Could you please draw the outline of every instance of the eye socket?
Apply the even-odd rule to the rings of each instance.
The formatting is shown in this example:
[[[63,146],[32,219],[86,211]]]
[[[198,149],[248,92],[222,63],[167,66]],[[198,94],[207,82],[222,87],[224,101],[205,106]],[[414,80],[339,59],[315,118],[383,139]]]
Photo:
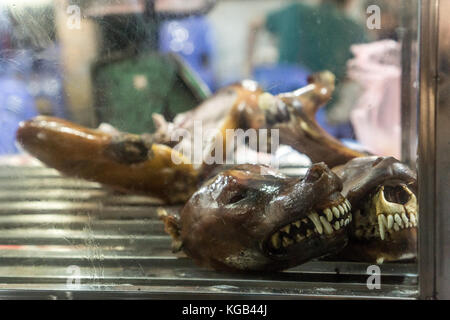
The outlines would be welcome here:
[[[410,195],[404,190],[402,186],[396,185],[398,186],[385,186],[384,189],[384,196],[387,201],[404,205],[405,204],[407,203],[410,198]]]
[[[236,203],[244,199],[247,195],[247,191],[243,191],[245,192],[240,192],[235,194],[229,199],[228,203],[231,204]]]

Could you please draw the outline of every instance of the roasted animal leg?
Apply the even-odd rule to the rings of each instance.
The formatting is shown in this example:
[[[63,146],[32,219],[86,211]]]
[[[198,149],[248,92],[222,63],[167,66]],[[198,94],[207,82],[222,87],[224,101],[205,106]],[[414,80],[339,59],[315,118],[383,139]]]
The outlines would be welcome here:
[[[266,128],[279,130],[280,143],[289,145],[298,151],[305,154],[310,157],[313,163],[324,161],[330,167],[343,164],[354,158],[366,155],[345,146],[338,140],[333,137],[320,127],[315,118],[318,109],[326,104],[331,98],[334,88],[334,82],[335,78],[332,73],[326,71],[315,74],[310,77],[308,85],[295,91],[274,96],[267,93],[260,96],[259,101],[259,106],[264,112],[265,118],[263,122]]]

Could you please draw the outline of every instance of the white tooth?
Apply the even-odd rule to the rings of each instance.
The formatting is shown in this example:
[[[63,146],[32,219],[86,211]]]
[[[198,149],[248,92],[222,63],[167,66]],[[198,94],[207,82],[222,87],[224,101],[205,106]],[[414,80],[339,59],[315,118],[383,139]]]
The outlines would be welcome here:
[[[300,228],[301,222],[299,221],[297,221],[292,224],[294,225],[298,228]]]
[[[341,219],[340,222],[340,226],[343,227],[344,225],[344,219]]]
[[[341,229],[340,228],[340,224],[339,221],[336,221],[334,225],[334,229],[337,230]]]
[[[332,207],[332,212],[333,212],[335,217],[338,218],[339,218],[340,214],[339,209],[335,208],[337,207]]]
[[[286,247],[294,243],[293,242],[291,239],[290,239],[286,237],[283,237],[282,243],[284,247]]]
[[[341,216],[344,216],[346,212],[344,208],[343,209],[342,205],[338,205],[338,208],[341,214]]]
[[[378,217],[379,231],[381,239],[384,240],[385,238],[385,234],[384,225],[383,221],[381,217],[383,215],[379,215]]]
[[[340,204],[344,210],[345,213],[349,212],[348,211],[347,204],[346,206],[345,200]]]
[[[392,229],[394,222],[393,216],[392,215],[388,215],[387,220],[388,223],[387,226],[388,229]]]
[[[280,241],[278,233],[276,233],[271,237],[271,241],[274,248],[278,249],[280,246]]]
[[[324,211],[324,213],[327,217],[327,219],[330,223],[331,222],[333,218],[333,214],[331,210],[328,208],[327,207]]]
[[[344,225],[347,226],[350,222],[349,218],[345,219]]]
[[[329,234],[333,233],[333,229],[330,224],[325,218],[321,216],[320,219],[320,220],[322,223],[324,227],[326,233]]]
[[[415,225],[417,224],[415,215],[412,213],[410,215],[410,219],[413,226],[417,226]]]
[[[394,217],[395,222],[401,227],[403,228],[403,222],[399,215],[400,214],[395,214]]]
[[[401,217],[403,221],[405,224],[406,225],[410,224],[409,223],[409,220],[404,212],[403,214],[402,212],[402,216]]]
[[[314,234],[314,232],[312,230],[308,229],[307,228],[306,236],[308,237]]]
[[[350,212],[349,216],[349,220],[351,223],[352,219],[352,214]]]
[[[385,227],[388,228],[388,222],[385,215],[381,214],[378,216],[382,218],[381,219]]]
[[[302,241],[305,237],[300,235],[301,234],[297,234],[296,237],[296,241],[298,242]]]
[[[305,218],[301,220],[304,224],[307,224],[308,222],[309,221]]]
[[[315,211],[308,216],[315,226],[320,235],[321,234],[323,233],[323,229],[321,224],[319,218],[318,214]]]
[[[396,223],[395,222],[393,227],[395,231],[399,231],[399,229],[400,229],[398,224]]]
[[[283,231],[288,234],[290,233],[290,225],[289,225],[285,226],[285,227],[280,230]]]
[[[346,199],[345,202],[349,211],[351,211],[351,206],[350,202]]]

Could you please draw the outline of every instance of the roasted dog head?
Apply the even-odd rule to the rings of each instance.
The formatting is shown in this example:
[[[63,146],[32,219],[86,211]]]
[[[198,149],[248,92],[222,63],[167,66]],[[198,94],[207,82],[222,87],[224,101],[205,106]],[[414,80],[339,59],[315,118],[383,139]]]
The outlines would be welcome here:
[[[243,165],[223,172],[206,182],[191,198],[181,212],[178,220],[168,216],[162,217],[166,224],[166,229],[187,255],[195,259],[199,264],[221,270],[249,271],[268,270],[280,270],[297,265],[313,258],[337,252],[347,244],[347,226],[351,220],[349,203],[341,194],[342,184],[335,174],[331,172],[324,163],[313,165],[303,179],[289,178],[266,167],[251,165]]]
[[[343,193],[351,203],[353,208],[353,222],[350,229],[351,240],[349,246],[341,253],[348,258],[379,263],[387,261],[410,259],[416,257],[417,240],[418,206],[415,194],[417,189],[416,174],[405,165],[391,157],[374,157],[356,158],[343,166],[335,168],[334,172],[343,180]]]

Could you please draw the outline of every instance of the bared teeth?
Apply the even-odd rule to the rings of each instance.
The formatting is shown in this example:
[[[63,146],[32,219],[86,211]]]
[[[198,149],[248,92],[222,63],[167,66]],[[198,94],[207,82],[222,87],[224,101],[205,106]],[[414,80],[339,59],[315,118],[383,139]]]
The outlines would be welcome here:
[[[413,226],[416,226],[417,224],[416,218],[414,213],[411,213],[410,216],[410,220]]]
[[[387,214],[388,215],[380,214],[378,216],[378,222],[380,230],[380,236],[384,241],[384,237],[387,230],[390,234],[390,232],[394,231],[398,231],[404,228],[410,228],[415,226],[415,215],[410,215],[409,220],[405,213],[400,214],[393,214],[395,215]],[[381,231],[381,225],[384,226]],[[351,214],[349,217],[351,222]]]
[[[394,220],[393,216],[392,215],[388,215],[387,222],[388,220],[388,226],[387,224],[388,229],[392,229],[393,228]]]
[[[322,216],[321,215],[320,220],[322,223],[324,227],[325,231],[326,234],[330,234],[333,233],[333,229],[328,221]]]
[[[308,216],[315,226],[320,235],[321,234],[323,233],[323,229],[319,219],[319,217],[317,213],[313,211],[309,216]],[[324,219],[326,222],[325,218]]]
[[[347,207],[348,211],[351,211],[351,204],[350,203],[346,198],[345,201],[344,201]]]
[[[297,234],[296,237],[296,241],[300,242],[301,241],[304,239],[305,239],[305,237],[299,234]]]
[[[403,214],[402,212],[402,216],[401,217],[406,226],[410,225],[409,224],[409,220],[404,212]]]
[[[314,224],[315,229],[307,229],[305,234],[299,234],[293,230],[300,229],[302,223],[308,224],[308,220],[306,218],[294,222],[281,228],[279,232],[275,233],[271,238],[271,243],[274,248],[279,249],[281,246],[286,247],[291,245],[295,242],[301,241],[308,237],[314,235],[314,231],[322,235],[325,230],[325,234],[332,234],[334,230],[339,230],[343,227],[348,225],[352,220],[352,216],[350,212],[351,208],[349,201],[345,199],[341,204],[323,210],[323,215],[319,215],[316,211],[312,211],[308,216],[309,220]],[[291,234],[291,238],[287,237],[281,237],[280,232]],[[338,220],[331,224],[334,215]],[[345,220],[344,218],[347,213],[348,215]],[[296,229],[292,229],[295,225]]]
[[[278,232],[273,235],[272,234],[271,240],[272,246],[277,249],[281,248],[280,247],[280,240]]]
[[[332,207],[332,211],[335,217],[338,218],[339,218],[340,214],[339,208],[338,210],[336,207]]]
[[[338,208],[340,212],[342,217],[345,215],[346,211],[342,205],[338,205]]]
[[[395,214],[394,217],[395,222],[397,223],[399,227],[403,228],[403,222],[399,215],[400,214]]]
[[[327,208],[323,211],[326,216],[328,221],[331,222],[333,218],[333,214],[331,210],[328,208]]]
[[[339,221],[336,221],[333,227],[334,227],[335,230],[339,230],[340,229],[340,225]]]
[[[386,216],[382,214],[378,216],[381,217],[381,220],[385,227],[388,228],[388,222],[386,217],[384,217]]]
[[[381,239],[384,240],[385,238],[385,232],[384,225],[383,221],[381,217],[383,215],[379,215],[378,218],[379,231]]]
[[[288,234],[290,233],[290,225],[288,225],[284,227],[280,230]]]
[[[293,240],[290,239],[286,237],[283,237],[282,244],[285,248],[286,247],[293,244]]]

